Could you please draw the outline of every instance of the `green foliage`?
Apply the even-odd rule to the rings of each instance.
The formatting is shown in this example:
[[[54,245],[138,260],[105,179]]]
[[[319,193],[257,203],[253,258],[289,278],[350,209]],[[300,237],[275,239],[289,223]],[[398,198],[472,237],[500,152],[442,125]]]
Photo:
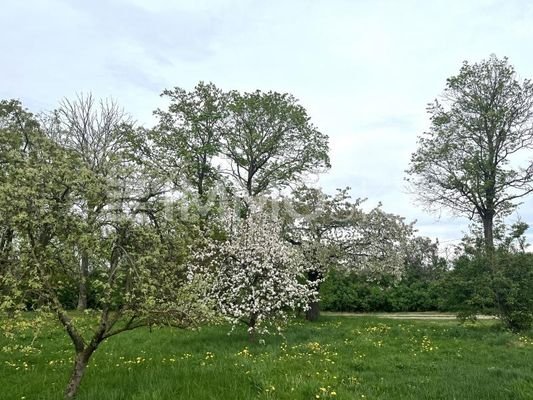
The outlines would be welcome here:
[[[499,316],[505,324],[511,329],[521,331],[530,329],[533,325],[533,254],[529,253],[520,253],[516,254],[508,253],[503,253],[497,259],[498,267],[493,280],[494,294],[495,300],[498,306]]]
[[[391,305],[385,290],[376,284],[364,281],[359,275],[336,271],[332,271],[325,280],[321,286],[321,292],[320,290],[322,308],[327,311],[363,312],[378,311],[391,311]]]
[[[490,314],[494,313],[494,299],[491,291],[489,266],[486,258],[481,257],[477,257],[467,253],[462,255],[455,260],[453,268],[443,283],[443,291],[446,293],[444,307],[448,310],[453,311],[457,311],[463,319],[469,319],[475,316],[475,314]]]
[[[406,259],[407,245],[413,234],[413,224],[406,224],[403,218],[383,211],[380,204],[369,211],[364,211],[361,206],[365,199],[351,199],[349,188],[337,189],[336,195],[327,195],[319,188],[302,186],[293,191],[291,198],[280,203],[278,210],[285,223],[285,235],[288,241],[300,247],[309,267],[308,280],[320,283],[330,270],[344,270],[358,273],[375,280],[400,276]],[[309,320],[317,320],[320,310],[319,302],[312,302],[306,315]]]
[[[530,329],[533,325],[533,255],[530,253],[512,253],[501,249],[494,257],[494,270],[491,271],[491,293],[494,300],[496,310],[496,314],[508,328],[518,331]]]
[[[159,118],[159,124],[155,129],[146,131],[146,142],[142,143],[140,147],[145,150],[147,161],[166,176],[177,187],[189,183],[204,202],[208,191],[222,178],[214,163],[214,158],[220,156],[223,137],[225,133],[225,126],[228,113],[228,95],[211,83],[207,84],[200,82],[190,93],[179,87],[169,90],[164,90],[162,96],[169,99],[170,103],[166,111],[158,109],[154,112]],[[148,146],[148,140],[153,144]]]
[[[430,281],[426,282],[418,280],[394,282],[393,280],[370,281],[359,274],[332,271],[321,285],[321,304],[324,310],[329,311],[354,312],[397,312],[420,311],[444,311],[443,303],[445,300],[442,295],[441,288],[441,281]]]
[[[428,106],[431,122],[430,130],[419,138],[418,149],[412,156],[409,171],[409,179],[417,196],[428,208],[438,210],[443,206],[459,215],[471,218],[475,216],[483,223],[485,245],[493,248],[493,219],[498,216],[505,216],[516,207],[518,198],[533,192],[533,169],[530,160],[522,164],[520,156],[533,148],[533,83],[530,79],[520,80],[506,58],[491,57],[473,65],[465,61],[458,75],[449,78],[441,101],[436,101]]]
[[[333,311],[377,312],[436,311],[449,311],[456,312],[461,320],[475,320],[477,315],[496,315],[507,328],[516,331],[526,331],[533,326],[533,254],[524,252],[525,245],[521,234],[525,228],[524,224],[517,224],[509,235],[501,238],[501,243],[496,251],[486,254],[483,241],[465,241],[465,250],[454,260],[452,269],[448,270],[445,262],[437,256],[436,247],[432,247],[430,242],[418,238],[409,256],[402,279],[399,283],[391,279],[370,280],[361,274],[331,271],[321,286],[321,299],[323,309]],[[419,249],[418,255],[414,247]]]
[[[473,318],[477,314],[492,314],[498,316],[506,327],[513,330],[529,330],[533,325],[533,253],[516,253],[500,248],[494,254],[488,255],[480,252],[465,254],[458,258],[444,286],[447,293],[447,308],[459,311],[461,316],[466,319]]]
[[[321,288],[321,296],[322,304],[325,310],[339,311],[375,312],[426,311],[443,310],[446,294],[442,289],[442,285],[448,272],[446,262],[438,254],[438,243],[422,237],[412,237],[405,245],[405,255],[403,262],[401,280],[392,274],[383,274],[379,275],[352,271],[331,271],[327,277]]]
[[[190,92],[178,87],[163,91],[162,95],[170,101],[167,110],[158,109],[155,113],[159,120],[157,128],[149,130],[138,130],[134,139],[143,156],[144,162],[164,176],[175,187],[193,190],[204,206],[212,190],[221,184],[240,195],[257,196],[298,182],[308,173],[320,172],[329,167],[328,146],[327,136],[317,130],[311,123],[306,111],[291,94],[259,91],[241,93],[237,91],[224,92],[211,83],[200,83]]]
[[[11,264],[6,264],[2,269],[3,290],[10,299],[13,307],[20,307],[25,300],[48,302],[48,290],[56,276],[51,271],[64,271],[69,265],[59,261],[58,257],[68,246],[68,233],[81,234],[77,216],[69,211],[73,205],[73,199],[80,189],[82,180],[87,174],[74,154],[63,150],[43,135],[36,120],[18,103],[12,103],[8,106],[3,108],[2,123],[1,147],[4,151],[1,160],[5,164],[2,169],[2,181],[0,192],[0,214],[5,217],[2,220],[3,229],[11,233],[12,241],[9,249],[16,251],[17,256]]]
[[[166,324],[185,327],[196,324],[211,315],[209,309],[198,297],[195,284],[186,278],[184,261],[188,239],[187,229],[176,232],[175,220],[168,226],[173,214],[167,215],[149,185],[143,185],[150,180],[125,157],[126,153],[116,148],[112,155],[102,154],[100,161],[86,153],[100,148],[102,141],[113,138],[112,132],[96,138],[94,129],[77,132],[85,145],[90,138],[94,147],[81,149],[59,140],[60,134],[46,135],[35,119],[16,102],[1,102],[0,107],[0,161],[3,165],[0,190],[0,211],[4,236],[2,246],[0,278],[0,310],[13,313],[27,308],[53,311],[71,338],[77,356],[66,398],[74,397],[88,360],[102,341],[121,332],[147,325]],[[73,305],[73,288],[83,288],[88,278],[93,296],[93,304],[99,316],[87,332],[70,317],[65,307]],[[80,255],[90,260],[90,275],[80,271]]]
[[[248,196],[255,196],[265,194],[274,189],[281,189],[298,182],[308,173],[317,173],[329,168],[328,137],[317,129],[311,122],[304,107],[291,94],[258,91],[248,93],[230,92],[228,131],[223,149],[224,154],[231,164],[230,174],[238,187]]]

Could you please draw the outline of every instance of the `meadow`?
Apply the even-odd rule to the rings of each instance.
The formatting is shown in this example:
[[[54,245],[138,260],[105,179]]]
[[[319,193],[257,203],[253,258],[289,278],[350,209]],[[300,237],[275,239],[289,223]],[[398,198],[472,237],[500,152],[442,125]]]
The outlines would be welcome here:
[[[237,330],[228,336],[229,326],[208,326],[194,332],[170,328],[140,329],[116,336],[104,343],[91,360],[78,396],[79,400],[162,399],[234,400],[239,399],[491,399],[533,400],[533,334],[515,334],[505,330],[495,321],[481,321],[475,324],[459,325],[457,321],[384,319],[371,317],[322,316],[319,322],[293,321],[282,335],[266,336],[264,342],[249,344],[245,330]],[[71,369],[72,345],[62,330],[52,322],[45,322],[35,339],[31,319],[17,324],[3,319],[3,334],[0,338],[0,399],[5,400],[61,399]]]

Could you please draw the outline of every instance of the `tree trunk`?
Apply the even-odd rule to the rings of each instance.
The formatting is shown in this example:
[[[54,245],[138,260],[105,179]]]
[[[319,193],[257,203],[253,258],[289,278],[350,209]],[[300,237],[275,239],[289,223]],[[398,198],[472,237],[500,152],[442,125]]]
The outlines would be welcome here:
[[[493,225],[493,220],[494,216],[493,213],[488,213],[483,216],[482,217],[484,236],[484,241],[486,249],[491,253],[494,248]]]
[[[320,308],[319,303],[318,301],[314,301],[309,304],[309,308],[306,312],[306,320],[311,321],[317,321],[320,315]]]
[[[8,228],[6,230],[2,236],[2,240],[0,242],[0,251],[4,254],[8,255],[12,247],[13,238],[13,234],[14,234],[13,230]]]
[[[256,326],[257,320],[257,316],[254,314],[252,314],[248,323],[248,338],[250,343],[256,343],[257,339],[257,334],[255,326]]]
[[[79,295],[77,309],[80,311],[85,311],[87,308],[88,286],[89,262],[89,258],[87,250],[83,250],[81,255],[80,272]]]
[[[13,230],[7,229],[2,236],[2,239],[0,243],[0,271],[1,273],[5,267],[7,270],[7,266],[9,262],[11,249],[12,249],[13,235]]]
[[[80,384],[85,372],[89,359],[94,351],[94,350],[90,348],[86,348],[84,351],[77,353],[75,359],[71,376],[69,382],[65,391],[65,399],[74,399],[78,391]]]
[[[491,288],[493,292],[496,307],[501,318],[507,314],[504,309],[504,302],[502,299],[499,286],[496,280],[498,267],[495,252],[493,230],[493,223],[494,213],[489,212],[482,216],[485,250],[489,265],[491,278]]]
[[[314,301],[310,302],[308,306],[309,306],[308,310],[306,312],[306,320],[311,321],[317,321],[320,315],[320,306],[319,301]],[[308,274],[308,280],[311,282],[316,282],[320,277],[320,273],[317,271],[309,271]],[[316,288],[319,289],[319,287]]]

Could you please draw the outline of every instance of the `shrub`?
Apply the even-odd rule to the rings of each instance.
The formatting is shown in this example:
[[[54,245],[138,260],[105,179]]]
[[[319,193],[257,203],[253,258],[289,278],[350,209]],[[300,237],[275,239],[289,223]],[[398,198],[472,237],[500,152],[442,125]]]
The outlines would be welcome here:
[[[507,327],[516,331],[531,329],[533,322],[533,254],[529,253],[514,254],[500,252],[498,255],[496,269],[493,280],[493,284],[494,296],[498,311],[498,315]]]
[[[531,329],[533,322],[533,253],[517,253],[502,249],[498,249],[490,256],[481,252],[474,254],[466,254],[458,258],[455,263],[455,267],[446,281],[447,301],[447,307],[459,312],[463,319],[471,318],[478,313],[492,314],[498,316],[506,327],[515,331]]]
[[[383,281],[369,281],[359,274],[336,271],[332,271],[321,286],[320,293],[322,308],[328,311],[351,312],[396,312],[419,311],[430,311],[441,310],[443,301],[440,295],[439,282],[435,281],[428,282],[420,280],[402,281],[398,283]]]

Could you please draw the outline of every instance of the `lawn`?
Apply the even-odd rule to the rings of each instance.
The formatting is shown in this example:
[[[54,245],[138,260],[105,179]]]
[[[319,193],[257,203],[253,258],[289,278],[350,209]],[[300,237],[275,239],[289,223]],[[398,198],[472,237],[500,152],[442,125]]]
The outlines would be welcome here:
[[[184,331],[170,328],[134,331],[116,336],[105,342],[92,359],[80,390],[78,399],[197,399],[201,400],[270,399],[497,399],[533,399],[533,339],[531,335],[519,335],[504,331],[493,321],[483,321],[474,325],[461,326],[455,321],[390,320],[367,317],[348,318],[328,316],[316,323],[294,322],[287,329],[284,337],[277,336],[265,337],[265,343],[249,344],[244,330],[228,335],[228,326],[203,327],[200,331]],[[72,353],[71,344],[63,332],[50,323],[45,325],[38,338],[32,343],[31,327],[18,324],[15,338],[0,337],[0,399],[61,399],[70,370]],[[4,327],[10,322],[3,321]]]

